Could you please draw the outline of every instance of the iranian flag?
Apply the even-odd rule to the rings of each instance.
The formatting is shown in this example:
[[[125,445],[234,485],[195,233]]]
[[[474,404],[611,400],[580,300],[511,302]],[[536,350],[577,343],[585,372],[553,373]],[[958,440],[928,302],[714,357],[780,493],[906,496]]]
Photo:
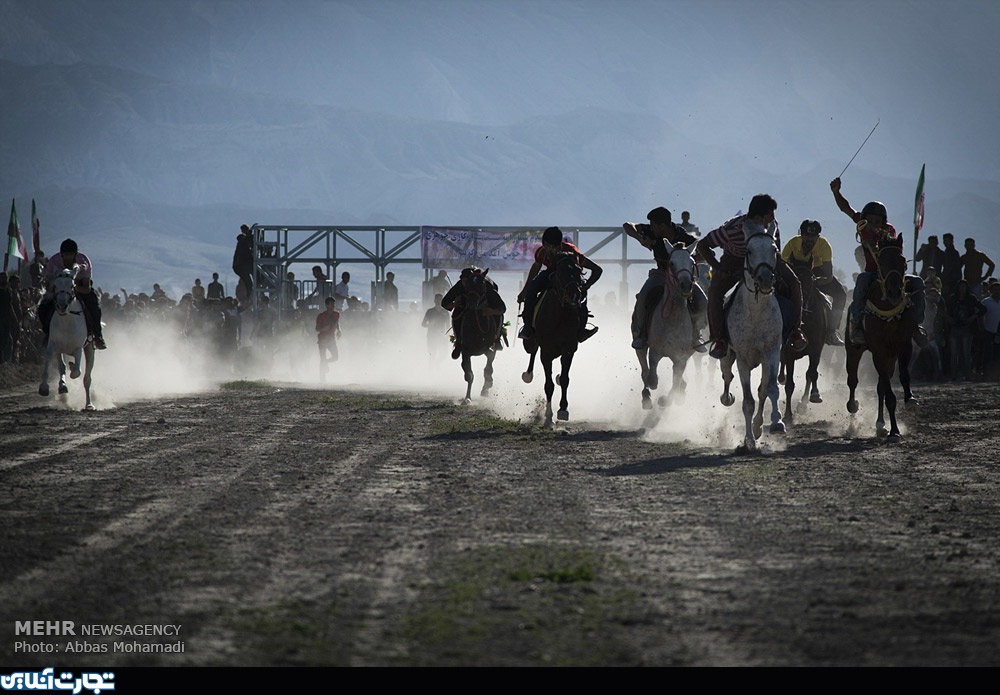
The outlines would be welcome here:
[[[9,257],[16,256],[27,262],[28,260],[27,250],[21,237],[21,233],[16,211],[15,201],[12,198],[12,206],[10,219],[8,227],[8,243],[5,258],[4,270],[6,271],[7,263]]]

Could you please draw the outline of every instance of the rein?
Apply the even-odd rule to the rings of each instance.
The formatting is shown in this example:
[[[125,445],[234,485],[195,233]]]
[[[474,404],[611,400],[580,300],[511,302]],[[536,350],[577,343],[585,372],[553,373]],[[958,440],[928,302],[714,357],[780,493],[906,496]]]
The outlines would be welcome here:
[[[759,294],[770,295],[774,293],[774,288],[766,292],[761,290],[756,281],[757,272],[762,268],[766,268],[771,270],[772,274],[776,274],[775,267],[777,262],[773,263],[761,262],[751,269],[750,264],[749,252],[745,257],[743,283],[749,292],[753,293],[755,301],[759,300]],[[754,280],[754,286],[752,289],[747,281],[747,272]],[[757,233],[746,239],[746,242],[757,236],[770,236],[764,233]]]

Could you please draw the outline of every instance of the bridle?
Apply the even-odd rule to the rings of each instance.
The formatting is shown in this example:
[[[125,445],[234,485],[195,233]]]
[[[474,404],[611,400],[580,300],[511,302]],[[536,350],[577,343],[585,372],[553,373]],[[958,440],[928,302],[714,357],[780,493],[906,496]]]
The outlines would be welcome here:
[[[757,280],[758,274],[762,269],[770,270],[773,278],[775,274],[776,264],[776,255],[774,261],[770,262],[766,261],[762,261],[751,267],[750,250],[750,241],[757,237],[767,237],[774,249],[774,240],[770,235],[764,232],[758,232],[750,236],[745,239],[745,244],[747,248],[747,253],[745,257],[743,282],[747,289],[754,293],[756,299],[760,294],[769,295],[774,292],[774,285],[770,288],[765,290],[761,289]],[[752,278],[754,286],[751,288],[747,278],[748,275]]]
[[[675,246],[669,248],[668,255],[668,272],[666,273],[668,286],[672,288],[677,288],[683,298],[689,299],[692,293],[697,267],[686,247],[680,246]],[[691,262],[689,267],[677,268],[673,260],[674,254],[684,252]],[[681,291],[680,287],[687,287],[687,291]]]

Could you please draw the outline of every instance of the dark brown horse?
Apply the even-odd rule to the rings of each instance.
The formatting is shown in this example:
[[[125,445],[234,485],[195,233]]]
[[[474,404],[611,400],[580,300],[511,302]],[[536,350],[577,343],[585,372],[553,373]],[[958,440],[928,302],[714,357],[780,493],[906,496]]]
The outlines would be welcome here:
[[[805,351],[793,351],[788,344],[784,344],[781,351],[781,370],[778,381],[784,384],[785,396],[785,409],[784,420],[790,424],[794,418],[791,405],[795,387],[794,374],[795,362],[802,357],[808,357],[808,366],[806,370],[806,380],[798,409],[799,414],[805,412],[807,402],[822,403],[822,398],[818,386],[818,369],[826,339],[831,304],[829,298],[819,290],[814,281],[811,260],[804,262],[793,259],[788,263],[801,282],[803,302],[802,329],[809,344]]]
[[[471,358],[475,356],[485,356],[487,361],[484,370],[484,382],[480,395],[484,397],[489,396],[493,383],[493,364],[503,324],[503,314],[506,307],[491,280],[487,278],[488,269],[471,268],[464,271],[461,281],[465,289],[462,299],[460,314],[456,318],[455,337],[457,344],[461,346],[461,364],[467,386],[464,403],[470,403],[474,375]]]
[[[867,345],[856,347],[851,339],[845,340],[847,376],[849,390],[848,411],[853,415],[859,410],[855,395],[858,379],[859,362],[866,348],[871,352],[873,364],[878,374],[877,388],[879,408],[876,426],[878,436],[887,436],[890,441],[899,440],[900,434],[896,417],[897,399],[891,383],[898,361],[900,382],[904,395],[904,404],[917,404],[910,390],[909,365],[912,353],[912,342],[916,321],[905,287],[906,261],[900,248],[888,245],[879,252],[877,273],[870,285],[862,317],[862,323]],[[890,428],[886,432],[884,413],[888,409]]]
[[[568,392],[570,367],[579,344],[578,335],[581,323],[581,308],[584,297],[582,271],[575,254],[571,252],[558,253],[553,268],[550,272],[549,284],[538,303],[534,320],[535,330],[533,337],[523,341],[525,350],[530,356],[527,370],[522,375],[523,382],[528,383],[532,382],[535,357],[538,352],[545,372],[545,388],[546,400],[545,427],[552,427],[552,401],[555,385],[552,374],[552,366],[555,359],[560,358],[561,367],[559,382],[561,389],[561,398],[557,415],[559,420],[568,420]]]

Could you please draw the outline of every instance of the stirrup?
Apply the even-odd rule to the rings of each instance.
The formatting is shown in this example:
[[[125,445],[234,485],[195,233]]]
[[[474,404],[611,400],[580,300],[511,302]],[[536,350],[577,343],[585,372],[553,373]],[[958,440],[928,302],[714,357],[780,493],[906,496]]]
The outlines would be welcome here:
[[[599,330],[596,326],[592,328],[584,328],[579,331],[578,336],[578,342],[583,342],[591,337]]]

